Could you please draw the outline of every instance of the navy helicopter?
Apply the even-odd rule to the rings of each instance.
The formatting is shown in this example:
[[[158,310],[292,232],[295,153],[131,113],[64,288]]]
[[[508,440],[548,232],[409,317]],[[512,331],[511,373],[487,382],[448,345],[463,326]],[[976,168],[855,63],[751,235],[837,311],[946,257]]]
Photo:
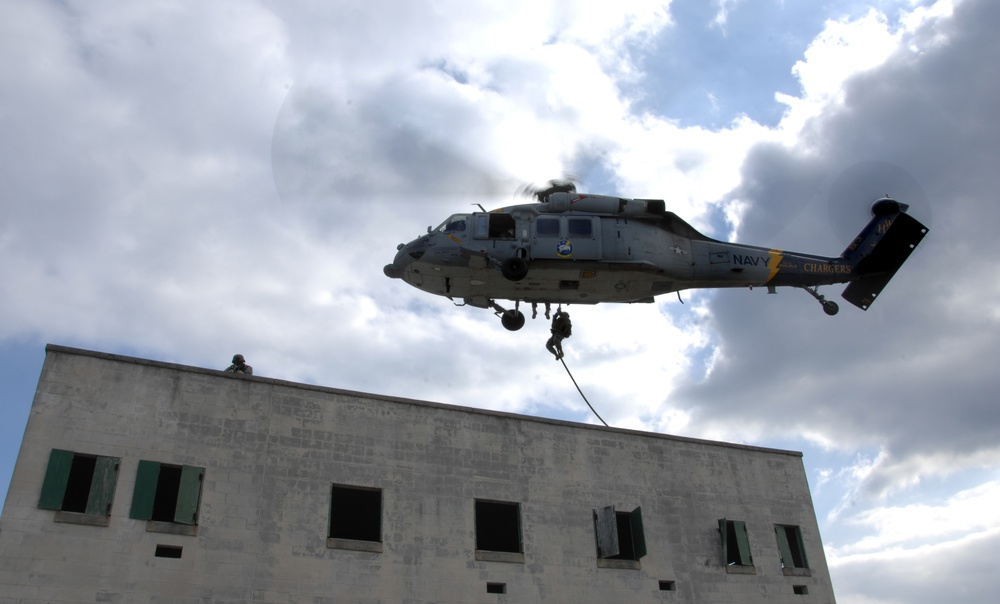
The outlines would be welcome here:
[[[664,200],[626,198],[578,193],[572,181],[551,181],[547,187],[531,191],[538,201],[493,210],[452,215],[438,227],[411,242],[399,245],[393,262],[384,267],[384,273],[427,292],[447,297],[457,304],[495,310],[505,328],[515,332],[526,323],[519,304],[528,302],[536,313],[538,304],[550,304],[652,303],[657,295],[695,288],[765,287],[770,294],[778,287],[800,287],[816,299],[828,315],[838,314],[838,305],[817,292],[820,285],[848,283],[841,297],[866,311],[929,230],[906,212],[908,206],[888,197],[876,200],[871,207],[872,219],[838,258],[719,241],[706,236],[665,208]],[[496,300],[513,300],[514,309],[503,309]]]

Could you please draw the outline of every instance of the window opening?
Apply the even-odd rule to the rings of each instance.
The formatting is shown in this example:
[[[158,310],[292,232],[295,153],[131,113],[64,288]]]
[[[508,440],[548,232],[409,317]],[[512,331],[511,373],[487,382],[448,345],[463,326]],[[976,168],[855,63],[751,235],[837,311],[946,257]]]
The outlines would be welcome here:
[[[797,595],[808,595],[808,587],[805,585],[793,585],[793,593]]]
[[[519,504],[514,503],[475,500],[476,549],[481,550],[501,552],[522,553]]]
[[[511,239],[515,238],[516,228],[515,220],[512,215],[504,213],[491,213],[489,216],[489,238]]]
[[[594,511],[595,529],[599,558],[637,561],[647,554],[640,506],[630,512],[617,512],[613,506],[608,506]]]
[[[156,557],[171,558],[178,559],[182,557],[182,546],[160,545],[156,545],[154,556]]]
[[[804,569],[808,568],[808,563],[805,552],[805,549],[800,527],[793,525],[775,525],[775,529],[777,541],[781,558],[781,564],[783,568],[795,568]]]
[[[498,594],[506,594],[506,583],[489,583],[488,581],[486,589],[487,593]]]
[[[136,481],[129,518],[189,525],[197,524],[205,468],[184,465],[180,466],[170,465],[144,460],[140,460],[136,476]]]
[[[380,489],[332,485],[328,538],[376,542],[382,542],[381,528],[382,500]]]
[[[74,455],[72,462],[61,510],[80,513],[86,513],[87,506],[96,463],[96,457]]]
[[[50,453],[50,457],[39,500],[38,508],[98,516],[109,516],[117,480],[119,458],[81,454],[63,450],[53,449]]]
[[[676,591],[676,582],[672,580],[660,580],[659,583],[659,591]]]
[[[164,522],[173,522],[175,516],[177,504],[177,495],[180,487],[181,467],[161,466],[156,488],[152,516],[150,520]]]
[[[724,519],[719,519],[719,529],[722,539],[723,551],[725,558],[726,566],[749,566],[753,565],[746,528],[744,522]]]

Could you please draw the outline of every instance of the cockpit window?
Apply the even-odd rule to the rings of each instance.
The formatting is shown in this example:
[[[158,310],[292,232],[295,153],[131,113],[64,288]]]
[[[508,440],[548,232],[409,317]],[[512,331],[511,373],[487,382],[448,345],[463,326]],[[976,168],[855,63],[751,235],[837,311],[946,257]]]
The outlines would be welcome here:
[[[468,215],[460,214],[452,216],[439,226],[437,230],[441,232],[463,232],[466,230],[469,217]]]

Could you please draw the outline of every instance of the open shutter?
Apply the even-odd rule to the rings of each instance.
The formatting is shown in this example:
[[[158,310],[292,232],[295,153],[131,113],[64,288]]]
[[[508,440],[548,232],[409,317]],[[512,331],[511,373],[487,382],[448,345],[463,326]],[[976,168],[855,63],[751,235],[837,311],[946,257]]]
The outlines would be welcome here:
[[[800,527],[788,525],[776,525],[775,528],[778,546],[782,557],[783,566],[787,568],[808,568],[808,562],[806,556],[804,544]]]
[[[775,525],[776,538],[783,568],[790,568],[794,566],[793,560],[790,549],[785,528],[783,525]]]
[[[174,521],[181,524],[192,525],[197,524],[199,507],[204,473],[204,468],[184,465],[182,469]]]
[[[734,521],[736,535],[739,553],[740,564],[748,566],[753,564],[745,523],[741,521]]]
[[[595,529],[597,541],[598,558],[608,558],[620,554],[617,526],[616,512],[614,506],[608,506],[594,511]]]
[[[86,514],[109,516],[116,486],[119,459],[110,457],[97,457],[86,509]]]
[[[641,512],[641,507],[638,507],[630,513],[630,520],[635,558],[637,561],[647,554],[642,517]]]
[[[718,519],[719,531],[721,535],[722,549],[722,558],[724,564],[728,564],[728,551],[727,534],[728,522],[726,518]]]
[[[138,466],[129,517],[135,519],[149,520],[152,518],[160,467],[160,462],[140,460]]]
[[[42,509],[61,510],[66,488],[71,470],[74,453],[70,451],[52,449],[42,487],[38,507]]]

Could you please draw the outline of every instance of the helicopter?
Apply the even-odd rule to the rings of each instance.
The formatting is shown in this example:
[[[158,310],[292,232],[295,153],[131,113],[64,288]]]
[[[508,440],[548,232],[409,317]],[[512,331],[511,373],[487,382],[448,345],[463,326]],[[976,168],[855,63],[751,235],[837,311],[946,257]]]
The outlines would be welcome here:
[[[538,304],[550,304],[652,303],[657,295],[698,288],[764,288],[775,294],[777,287],[802,288],[820,303],[827,316],[839,313],[838,304],[818,292],[818,286],[848,283],[841,296],[853,305],[866,311],[927,233],[928,228],[906,213],[909,206],[887,196],[872,202],[870,221],[839,257],[830,257],[721,241],[705,236],[666,207],[665,201],[578,193],[573,182],[552,181],[544,188],[531,191],[537,201],[481,212],[455,214],[409,243],[399,244],[394,260],[383,268],[386,276],[400,279],[417,288],[452,300],[455,304],[494,310],[506,330],[517,331],[526,324],[519,306],[523,303],[532,304],[534,318]],[[497,300],[512,300],[514,308],[503,308]]]

